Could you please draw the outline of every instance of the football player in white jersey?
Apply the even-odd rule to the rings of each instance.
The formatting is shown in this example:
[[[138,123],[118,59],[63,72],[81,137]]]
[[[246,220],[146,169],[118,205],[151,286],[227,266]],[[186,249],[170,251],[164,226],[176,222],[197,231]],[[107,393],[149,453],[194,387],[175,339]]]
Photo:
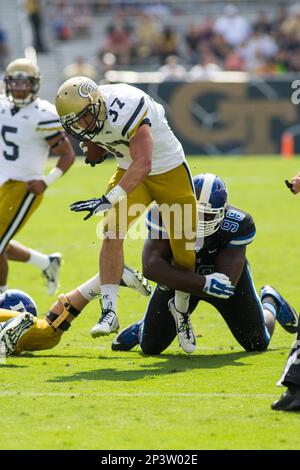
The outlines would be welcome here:
[[[57,286],[61,255],[57,253],[47,255],[28,248],[12,240],[15,235],[24,225],[41,202],[46,189],[68,170],[74,161],[75,156],[72,146],[61,125],[54,106],[50,102],[40,99],[38,95],[40,84],[40,73],[38,67],[32,62],[24,57],[11,62],[7,67],[4,79],[6,96],[0,96],[0,292],[7,290],[8,260],[26,262],[36,265],[42,270],[47,282],[49,295],[54,294]],[[43,175],[50,148],[59,158],[57,164],[48,175]]]
[[[115,156],[118,167],[109,184],[105,196],[85,201],[80,201],[71,205],[71,210],[78,212],[87,211],[86,219],[96,213],[108,211],[105,235],[100,254],[100,274],[102,281],[101,289],[103,309],[100,319],[91,332],[93,337],[110,334],[118,329],[117,308],[117,296],[123,265],[123,240],[129,227],[153,200],[165,208],[164,220],[167,226],[175,265],[185,271],[193,271],[195,264],[195,253],[194,248],[197,220],[196,202],[192,180],[185,158],[183,148],[168,125],[163,107],[140,89],[126,84],[99,85],[86,77],[75,77],[62,84],[57,93],[56,107],[64,129],[79,140],[86,141],[86,152],[89,157],[90,142],[97,144]],[[188,313],[189,294],[176,290],[175,298],[171,299],[169,307],[179,328],[184,328],[186,341],[181,347],[189,352],[195,348],[194,336]],[[174,214],[169,217],[167,213],[174,204],[185,214],[185,210],[190,213],[178,223]]]

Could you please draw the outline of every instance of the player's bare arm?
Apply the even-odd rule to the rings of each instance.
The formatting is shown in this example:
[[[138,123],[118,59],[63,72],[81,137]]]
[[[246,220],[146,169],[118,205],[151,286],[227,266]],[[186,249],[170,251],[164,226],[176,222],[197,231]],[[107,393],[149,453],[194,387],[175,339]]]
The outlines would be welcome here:
[[[60,156],[55,169],[55,167],[52,171],[55,178],[56,174],[59,177],[66,172],[75,161],[75,155],[74,150],[68,138],[65,133],[60,133],[53,138],[48,140],[48,144],[55,155]],[[47,186],[47,179],[41,180],[32,180],[28,182],[28,190],[36,195],[40,194],[46,190]]]
[[[61,169],[65,174],[75,161],[75,153],[73,148],[69,139],[64,132],[57,136],[48,141],[52,151],[55,155],[59,157],[58,161],[56,166]]]
[[[170,244],[168,240],[147,240],[144,245],[143,252],[143,273],[145,277],[158,283],[169,287],[170,288],[184,291],[202,298],[208,297],[203,291],[208,277],[191,272],[186,272],[172,266],[172,254]],[[245,252],[243,264],[241,261],[241,248],[233,249],[235,255],[233,256],[231,261],[233,266],[232,271],[228,263],[227,254],[228,249],[224,249],[219,255],[220,259],[216,268],[216,272],[224,274],[231,280],[239,281],[236,276],[238,271],[241,275],[240,265],[244,266],[245,258]],[[222,257],[223,251],[225,252],[224,259],[222,263]],[[222,267],[226,268],[227,272],[223,271]],[[238,258],[235,261],[235,256]]]
[[[182,271],[172,265],[172,253],[169,240],[146,240],[144,244],[142,256],[143,270],[143,275],[147,278],[160,284],[165,285],[173,289],[177,289],[198,295],[201,290],[204,286],[204,280],[199,279],[199,276],[191,272]]]
[[[215,260],[215,270],[222,273],[226,274],[229,278],[232,284],[236,286],[239,280],[243,270],[245,264],[246,258],[246,246],[235,247],[224,247],[218,255]]]

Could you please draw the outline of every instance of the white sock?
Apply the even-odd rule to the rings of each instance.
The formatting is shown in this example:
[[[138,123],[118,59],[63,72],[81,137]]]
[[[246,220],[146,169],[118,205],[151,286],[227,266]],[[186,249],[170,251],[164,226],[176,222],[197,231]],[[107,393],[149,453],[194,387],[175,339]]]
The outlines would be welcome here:
[[[6,292],[8,290],[8,286],[6,285],[2,285],[4,286],[0,286],[0,294]]]
[[[100,275],[96,274],[95,276],[89,279],[84,283],[80,285],[77,289],[86,300],[91,301],[96,298],[98,298],[101,294],[101,284]],[[125,266],[123,271],[122,280],[126,285],[127,287],[131,287],[133,278],[135,279],[134,274],[130,271]]]
[[[50,261],[48,256],[44,254],[39,252],[32,249],[29,249],[30,255],[30,259],[29,257],[28,263],[38,267],[43,270],[44,270],[49,267]]]
[[[109,309],[117,313],[117,295],[119,287],[119,285],[110,284],[106,284],[101,286],[102,302],[102,306],[103,310]]]
[[[189,305],[190,294],[189,294],[185,292],[175,290],[175,308],[181,313],[187,313]]]
[[[96,274],[96,275],[78,287],[77,289],[86,300],[90,301],[100,296],[101,294],[101,285],[100,278],[99,274]]]

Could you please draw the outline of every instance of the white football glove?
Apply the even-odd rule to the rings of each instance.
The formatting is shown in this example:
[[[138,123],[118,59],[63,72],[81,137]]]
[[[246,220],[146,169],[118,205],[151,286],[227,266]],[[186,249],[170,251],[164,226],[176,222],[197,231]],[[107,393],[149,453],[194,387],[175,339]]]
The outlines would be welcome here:
[[[234,295],[234,291],[235,287],[231,283],[230,279],[225,274],[216,272],[205,276],[206,281],[204,286],[203,291],[209,295],[220,298],[227,299],[233,295]]]

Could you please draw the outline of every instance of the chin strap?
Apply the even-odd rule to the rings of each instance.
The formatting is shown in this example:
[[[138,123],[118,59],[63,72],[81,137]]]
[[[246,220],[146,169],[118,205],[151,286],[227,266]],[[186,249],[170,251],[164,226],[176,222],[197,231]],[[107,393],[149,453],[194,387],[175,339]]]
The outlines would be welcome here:
[[[59,328],[64,331],[66,331],[70,328],[71,324],[66,320],[69,315],[76,317],[78,316],[80,312],[72,306],[67,298],[64,294],[59,294],[58,299],[63,307],[63,311],[58,315],[50,311],[47,315],[46,319],[50,325],[55,331]]]

